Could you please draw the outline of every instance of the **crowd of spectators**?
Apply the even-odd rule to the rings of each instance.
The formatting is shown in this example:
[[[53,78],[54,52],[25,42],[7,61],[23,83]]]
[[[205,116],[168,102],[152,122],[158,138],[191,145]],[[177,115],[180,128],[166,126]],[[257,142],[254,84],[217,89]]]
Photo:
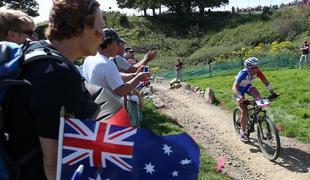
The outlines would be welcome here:
[[[149,51],[142,60],[138,61],[134,58],[134,50],[128,46],[125,47],[125,43],[112,28],[105,28],[102,13],[96,0],[82,0],[78,1],[62,0],[53,2],[47,28],[45,32],[46,40],[39,40],[35,32],[35,24],[31,17],[19,10],[13,10],[4,7],[0,9],[0,41],[7,41],[19,44],[21,47],[27,45],[24,49],[25,56],[40,48],[47,52],[45,56],[35,63],[28,64],[23,67],[19,78],[28,80],[32,86],[12,87],[7,95],[5,114],[5,132],[9,138],[1,141],[12,160],[16,161],[27,156],[26,161],[19,165],[16,175],[21,179],[56,179],[58,132],[60,120],[60,110],[64,107],[66,116],[84,119],[95,119],[101,110],[100,105],[95,103],[85,84],[92,84],[103,88],[116,98],[112,99],[126,106],[126,95],[132,96],[132,90],[151,79],[151,72],[144,72],[145,65],[156,58],[156,51]],[[74,62],[81,58],[86,58],[79,72]],[[52,57],[51,52],[56,53],[60,60],[56,60]]]

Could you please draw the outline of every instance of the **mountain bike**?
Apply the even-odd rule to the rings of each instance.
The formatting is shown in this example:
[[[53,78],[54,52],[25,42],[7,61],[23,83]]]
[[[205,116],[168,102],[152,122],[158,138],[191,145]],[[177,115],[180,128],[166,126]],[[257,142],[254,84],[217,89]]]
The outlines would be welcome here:
[[[277,159],[280,153],[281,146],[280,145],[280,140],[278,131],[272,119],[267,115],[267,111],[264,109],[269,106],[271,101],[275,99],[274,97],[261,98],[263,99],[253,100],[247,101],[245,102],[248,107],[248,114],[247,131],[246,129],[248,139],[251,133],[255,132],[255,124],[256,128],[257,138],[260,150],[262,151],[265,157],[271,161],[273,161]],[[235,130],[238,136],[240,136],[241,123],[240,118],[241,112],[239,108],[235,108],[233,114],[233,121]]]

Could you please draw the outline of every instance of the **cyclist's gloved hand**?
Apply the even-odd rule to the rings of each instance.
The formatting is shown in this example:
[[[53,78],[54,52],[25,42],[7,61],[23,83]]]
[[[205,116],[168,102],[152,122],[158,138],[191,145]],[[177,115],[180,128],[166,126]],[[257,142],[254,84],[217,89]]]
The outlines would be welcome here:
[[[269,99],[274,99],[278,97],[279,95],[275,93],[271,93],[271,96],[270,94]]]

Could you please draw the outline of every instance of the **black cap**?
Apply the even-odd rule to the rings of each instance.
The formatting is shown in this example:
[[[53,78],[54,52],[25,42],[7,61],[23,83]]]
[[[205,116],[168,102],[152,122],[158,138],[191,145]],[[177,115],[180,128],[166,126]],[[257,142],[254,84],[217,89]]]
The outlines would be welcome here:
[[[123,50],[125,50],[125,52],[130,52],[131,53],[135,52],[131,47],[127,47]]]
[[[121,43],[124,43],[125,45],[125,41],[120,38],[119,37],[117,33],[111,28],[106,28],[104,29],[103,30],[103,31],[105,35],[105,39],[111,38],[112,39]]]

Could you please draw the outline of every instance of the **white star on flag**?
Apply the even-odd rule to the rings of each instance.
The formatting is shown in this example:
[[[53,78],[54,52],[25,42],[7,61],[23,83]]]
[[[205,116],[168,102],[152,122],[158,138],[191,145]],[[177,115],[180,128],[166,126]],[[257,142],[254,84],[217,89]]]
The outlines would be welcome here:
[[[191,160],[188,160],[187,158],[183,160],[181,160],[180,164],[184,165],[192,163],[191,162]]]
[[[170,153],[174,152],[170,149],[172,148],[166,144],[164,144],[162,149],[164,150],[164,154],[168,154],[169,157]]]
[[[151,173],[155,172],[154,168],[155,166],[150,163],[149,164],[145,164],[144,170],[145,168],[146,172],[147,173],[153,174]]]
[[[97,175],[96,179],[92,178],[89,177],[89,180],[101,180],[101,178],[100,174],[97,174]],[[106,179],[104,180],[108,180],[110,179]]]
[[[172,173],[173,178],[174,177],[178,176],[178,174],[179,172],[174,170]]]

